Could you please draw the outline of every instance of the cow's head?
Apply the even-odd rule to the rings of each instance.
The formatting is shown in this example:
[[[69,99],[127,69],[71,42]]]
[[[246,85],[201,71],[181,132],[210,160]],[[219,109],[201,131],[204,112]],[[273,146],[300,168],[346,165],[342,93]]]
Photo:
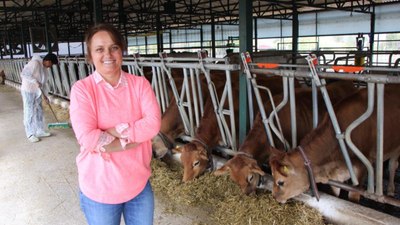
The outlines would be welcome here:
[[[309,186],[308,174],[304,166],[303,160],[300,155],[300,158],[289,157],[289,153],[285,153],[277,149],[271,148],[272,152],[270,157],[269,162],[271,169],[274,182],[273,186],[272,195],[277,201],[281,203],[285,203],[289,199],[294,197],[308,190]]]
[[[210,158],[209,160],[207,149],[202,145],[196,142],[191,142],[181,147],[181,157],[180,155],[181,162],[183,166],[184,171],[183,174],[183,182],[186,182],[194,179],[198,177],[204,173],[208,167],[209,166]]]
[[[214,172],[214,175],[221,175],[229,172],[231,179],[240,186],[242,192],[248,195],[255,192],[257,187],[260,182],[262,176],[265,176],[265,174],[258,165],[257,161],[243,154],[236,154],[233,158],[229,160],[220,168]]]

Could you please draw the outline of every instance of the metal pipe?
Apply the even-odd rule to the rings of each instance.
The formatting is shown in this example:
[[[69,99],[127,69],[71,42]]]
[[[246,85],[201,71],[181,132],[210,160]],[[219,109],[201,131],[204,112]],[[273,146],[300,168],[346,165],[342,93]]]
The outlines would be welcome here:
[[[222,100],[218,100],[218,95],[210,76],[210,69],[206,67],[209,64],[204,64],[205,54],[201,50],[198,54],[198,64],[197,62],[198,67],[204,74],[207,80],[208,87],[216,116],[219,129],[223,143],[227,144],[230,143],[231,145],[235,142],[232,141],[232,134],[229,130],[229,126],[227,125],[226,120],[224,116],[224,107],[223,102],[221,105],[221,101],[224,101],[225,96],[228,91],[228,98],[232,99],[231,90],[228,86],[228,79],[230,82],[230,78],[226,77],[226,81],[224,89],[221,99]],[[227,67],[216,67],[229,72],[229,69],[223,69],[228,67],[230,68],[235,68],[230,66],[232,64],[221,64],[227,66]],[[230,73],[226,73],[226,76],[230,76]],[[229,94],[230,91],[230,96]],[[233,113],[228,113],[231,114]]]
[[[192,90],[192,94],[193,104],[191,105],[190,106],[191,109],[193,105],[194,115],[194,120],[197,128],[200,123],[201,116],[200,114],[198,105],[199,101],[197,94],[198,92],[197,93],[196,79],[195,74],[193,69],[189,69],[188,73],[189,71]],[[187,70],[185,69],[184,71],[186,72]]]
[[[190,79],[189,75],[187,74],[187,70],[184,69],[183,72],[184,79],[183,81],[185,88],[186,91],[181,93],[185,93],[186,95],[186,102],[183,102],[182,100],[182,105],[185,105],[189,114],[188,116],[189,118],[188,123],[189,121],[189,133],[191,137],[194,137],[194,132],[195,132],[193,119],[192,100],[189,83],[189,79]],[[185,96],[181,96],[181,100],[184,99]],[[181,89],[184,90],[184,88]]]
[[[160,96],[159,89],[157,84],[159,84],[158,79],[158,75],[157,77],[158,72],[157,67],[151,67],[153,76],[152,79],[152,86],[156,96],[157,96],[157,100],[160,102],[158,102],[162,107],[162,104],[160,103],[162,103],[160,98],[158,97]],[[163,113],[166,110],[162,108]]]
[[[377,84],[377,146],[376,167],[376,194],[381,195],[383,195],[383,183],[382,185],[383,179],[383,143],[384,127],[383,122],[384,124],[384,84]]]
[[[318,91],[316,86],[314,80],[312,80],[312,96],[313,114],[313,128],[316,128],[318,124],[319,119],[318,110]]]
[[[183,82],[183,86],[181,92],[181,94],[179,94],[174,80],[169,69],[166,66],[163,60],[163,56],[165,55],[160,54],[161,63],[161,67],[166,74],[167,74],[171,88],[172,88],[173,94],[175,98],[178,109],[179,112],[184,126],[185,134],[190,134],[189,125],[189,119],[187,116],[186,111],[184,111],[183,106],[182,98],[181,97],[184,92],[186,88],[185,86],[185,82]]]
[[[249,114],[249,127],[251,127],[253,126],[254,116],[254,105],[252,96],[253,96],[251,84],[252,86],[252,84],[250,79],[246,79],[247,83],[246,81],[247,87],[248,107],[246,107],[250,110],[248,110]]]
[[[385,83],[400,83],[400,77],[396,76],[391,76],[379,74],[357,74],[337,72],[338,73],[320,72],[317,74],[322,78],[332,78],[346,80],[350,80],[366,82]],[[302,71],[287,70],[279,69],[251,69],[250,71],[253,73],[271,75],[271,74],[279,76],[296,77],[300,77],[311,78],[309,73]]]
[[[292,148],[295,148],[297,145],[297,132],[296,107],[296,103],[294,82],[294,78],[290,76],[289,81],[290,100],[290,113],[291,123],[292,141]],[[283,132],[281,132],[281,133],[283,137]]]
[[[237,150],[238,148],[236,140],[236,135],[235,116],[234,105],[233,98],[232,87],[232,83],[231,74],[229,70],[227,70],[226,73],[226,83],[228,90],[228,94],[229,110],[230,122],[230,126],[231,136],[230,134],[231,140],[231,147],[233,150]]]
[[[311,74],[316,83],[316,85],[320,87],[320,90],[326,105],[328,113],[335,131],[337,140],[338,140],[341,151],[346,163],[347,168],[348,168],[353,185],[359,185],[358,180],[353,169],[351,161],[345,144],[343,135],[340,128],[338,121],[328,94],[325,84],[325,80],[320,80],[318,73],[317,73],[311,57],[307,57],[307,61],[309,65],[311,72]]]
[[[389,204],[398,207],[400,207],[400,200],[394,199],[394,198],[381,195],[375,195],[377,194],[367,192],[359,188],[352,186],[347,185],[343,183],[337,181],[329,180],[327,184],[331,185],[332,186],[337,187],[344,190],[358,193],[366,198],[371,199],[378,202],[386,204]]]
[[[283,134],[278,116],[278,112],[287,104],[288,100],[290,94],[289,93],[288,87],[289,83],[289,78],[287,77],[283,77],[283,98],[281,102],[275,109],[273,105],[273,109],[268,119],[271,129],[281,142],[283,143],[285,150],[289,150],[290,146],[287,141],[283,135]],[[275,117],[276,117],[277,127],[275,126],[274,121],[273,123]]]
[[[368,172],[368,192],[370,193],[374,193],[374,169],[372,165],[368,159],[355,145],[352,141],[351,138],[351,132],[363,122],[372,114],[374,107],[374,92],[375,84],[373,83],[368,83],[368,104],[366,112],[359,117],[348,126],[345,132],[345,138],[346,142],[349,147],[353,152],[361,161],[366,167]]]
[[[242,60],[244,73],[246,74],[248,80],[251,82],[255,97],[258,104],[259,110],[267,137],[271,146],[275,147],[274,141],[272,135],[272,133],[268,124],[269,123],[265,110],[264,106],[263,101],[260,94],[259,89],[264,89],[268,92],[267,93],[270,98],[270,102],[272,102],[272,96],[270,91],[268,88],[259,86],[256,81],[256,78],[251,73],[248,65],[251,60],[250,54],[248,52],[244,53],[240,53],[241,57]]]

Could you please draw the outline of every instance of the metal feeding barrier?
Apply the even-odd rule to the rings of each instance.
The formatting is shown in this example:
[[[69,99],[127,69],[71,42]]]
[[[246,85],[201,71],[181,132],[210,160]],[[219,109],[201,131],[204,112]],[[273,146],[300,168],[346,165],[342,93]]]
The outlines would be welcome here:
[[[199,55],[199,64],[202,72],[205,76],[207,80],[207,85],[216,115],[217,121],[223,144],[224,152],[230,155],[234,155],[236,153],[238,145],[237,140],[237,135],[235,122],[236,120],[235,115],[233,94],[232,91],[232,77],[231,75],[232,71],[238,71],[240,66],[233,64],[207,64],[206,60],[207,56],[206,52],[200,50]],[[211,77],[211,70],[219,70],[225,72],[225,82],[223,90],[221,96],[218,95],[212,80]],[[228,116],[229,120],[229,125],[228,123],[225,116]]]
[[[125,58],[122,65],[127,67],[127,73],[143,76],[147,78],[151,83],[152,88],[154,91],[163,114],[168,107],[170,100],[168,93],[167,81],[165,73],[162,67],[162,63],[159,57],[142,57],[138,54],[134,54],[132,58]]]
[[[286,141],[283,136],[282,131],[278,117],[276,115],[277,121],[276,119],[278,129],[274,126],[272,121],[272,117],[268,117],[264,107],[264,101],[261,96],[260,89],[266,92],[267,99],[272,103],[273,112],[279,111],[276,106],[271,92],[269,88],[263,86],[257,85],[257,75],[256,75],[250,71],[249,64],[253,62],[250,55],[247,51],[246,53],[241,53],[241,58],[242,60],[244,73],[245,73],[250,84],[251,89],[249,89],[255,96],[259,109],[267,136],[269,142],[271,146],[275,147],[273,136],[273,132],[284,145],[287,150],[289,147]],[[283,99],[279,107],[280,108],[287,102],[288,98],[288,83],[289,77],[283,77]],[[290,113],[293,115],[294,111]],[[293,81],[291,79],[291,84]]]
[[[227,154],[232,154],[237,150],[236,135],[232,90],[230,86],[232,81],[231,76],[231,71],[239,71],[239,65],[235,64],[226,64],[226,59],[206,57],[205,52],[200,52],[197,57],[192,54],[191,57],[177,55],[177,57],[170,57],[164,53],[160,53],[158,57],[143,57],[136,53],[133,57],[125,57],[122,65],[122,69],[132,74],[140,76],[144,76],[149,80],[154,91],[163,114],[169,106],[171,99],[175,99],[175,104],[177,104],[184,126],[185,133],[182,137],[183,140],[190,141],[193,136],[195,131],[199,124],[204,112],[204,91],[206,91],[212,100],[214,109],[223,141],[222,148],[226,150]],[[65,57],[59,59],[59,65],[54,65],[48,69],[49,73],[49,79],[48,84],[50,94],[65,99],[69,99],[70,89],[77,80],[85,78],[95,70],[94,65],[87,62],[85,58],[79,57]],[[6,79],[16,83],[21,83],[20,72],[29,59],[23,59],[17,60],[0,60],[0,66],[5,69]],[[221,97],[216,93],[211,76],[212,71],[219,71],[225,75],[225,88]],[[201,84],[201,79],[205,80],[207,88],[203,91]]]
[[[299,65],[272,63],[261,63],[263,62],[253,63],[250,55],[247,51],[246,53],[241,53],[242,62],[244,67],[243,69],[251,83],[251,86],[257,102],[265,129],[267,134],[268,140],[271,146],[275,147],[273,136],[276,136],[283,145],[286,150],[296,147],[298,139],[297,136],[296,110],[295,87],[295,80],[297,79],[302,80],[311,78],[307,65]],[[267,72],[278,67],[282,68],[281,69],[279,74],[282,78],[283,92],[283,100],[276,105],[276,104],[273,100],[269,89],[257,83],[257,76],[277,76],[276,74]],[[286,104],[290,104],[290,113],[291,133],[292,139],[290,142],[283,136],[279,118],[278,117],[278,113]],[[318,91],[315,84],[312,79],[311,82],[313,113],[313,127],[316,128],[318,121],[318,106],[317,95]],[[266,114],[263,103],[266,99],[262,99],[260,90],[266,91],[267,101],[270,101],[273,109],[269,115]],[[296,71],[299,73],[294,76],[292,68],[296,68],[303,71]]]
[[[398,73],[400,70],[396,68],[379,68],[344,66],[323,66],[316,65],[316,58],[308,55],[307,60],[310,71],[308,72],[293,70],[289,70],[286,68],[304,68],[304,66],[284,64],[252,63],[248,60],[244,61],[245,67],[249,74],[259,74],[272,75],[286,77],[305,77],[312,78],[312,83],[320,90],[327,108],[329,116],[333,125],[339,145],[350,174],[352,186],[334,181],[329,181],[329,184],[349,191],[356,191],[365,197],[377,201],[390,204],[399,207],[400,201],[383,195],[383,121],[384,89],[385,84],[392,83],[396,84],[400,83],[400,77],[380,74],[374,74],[374,71],[384,71]],[[340,128],[327,91],[325,86],[327,78],[343,79],[363,82],[367,82],[368,94],[367,111],[348,126],[344,131]],[[377,91],[376,96],[377,112],[377,146],[376,161],[371,163],[354,144],[351,140],[351,132],[366,119],[372,114],[375,100],[375,86]],[[360,160],[366,166],[368,173],[368,187],[366,191],[353,187],[359,184],[354,172],[347,148],[349,148]],[[335,72],[320,72],[323,70],[331,70]],[[266,124],[271,125],[270,119],[265,116],[264,118],[270,121]],[[369,72],[365,73],[354,74],[354,72],[361,72],[359,71]],[[374,171],[373,163],[376,166]]]
[[[231,82],[232,84],[231,71],[239,71],[239,65],[225,64],[220,64],[220,62],[225,62],[225,59],[215,58],[208,58],[205,51],[198,51],[198,57],[170,57],[165,53],[160,53],[160,57],[142,57],[136,54],[132,60],[125,60],[123,65],[127,66],[130,73],[139,74],[149,78],[163,112],[164,113],[173,97],[178,107],[179,112],[184,128],[185,135],[180,138],[186,141],[191,141],[204,113],[205,96],[209,96],[212,101],[217,120],[218,126],[222,139],[222,149],[228,154],[233,154],[237,150],[236,135],[235,118]],[[221,95],[217,93],[212,76],[213,71],[219,71],[225,75],[225,80],[224,89]],[[205,84],[207,89],[201,87]],[[229,118],[227,122],[226,116]]]
[[[383,72],[390,74],[400,74],[400,68],[396,67],[384,68],[339,65],[333,66],[319,65],[315,64],[315,57],[307,56],[308,65],[277,64],[269,63],[253,63],[248,53],[241,53],[241,57],[247,78],[249,106],[251,110],[251,97],[254,93],[261,114],[263,123],[270,143],[274,147],[273,135],[277,135],[282,143],[288,148],[297,146],[294,87],[294,80],[306,78],[312,80],[313,116],[313,127],[317,126],[318,119],[317,104],[317,88],[321,91],[343,155],[350,173],[352,185],[357,185],[359,182],[355,176],[347,147],[363,162],[368,172],[368,185],[367,190],[357,190],[365,197],[394,205],[400,206],[399,201],[383,196],[383,122],[384,88],[386,83],[400,83],[400,77],[379,74]],[[150,76],[151,84],[163,112],[167,109],[172,98],[176,101],[185,129],[186,141],[191,140],[204,112],[204,91],[201,87],[201,78],[206,81],[207,89],[216,114],[218,126],[223,141],[221,149],[231,155],[235,154],[238,147],[233,103],[232,82],[232,72],[236,72],[240,69],[238,64],[226,64],[224,59],[207,58],[205,52],[199,52],[197,57],[186,58],[170,57],[164,53],[157,57],[142,57],[138,54],[131,58],[124,58],[123,67],[130,73],[146,77]],[[349,80],[367,83],[368,95],[367,110],[344,130],[339,126],[325,87],[325,79],[332,78]],[[94,66],[86,62],[84,58],[74,57],[60,58],[60,65],[55,65],[50,69],[49,84],[51,94],[67,99],[69,98],[70,89],[77,80],[85,78],[95,70]],[[377,154],[375,162],[370,162],[353,143],[350,137],[353,130],[373,113],[375,105],[375,96],[377,109]],[[267,115],[263,107],[262,92],[266,93],[267,99],[272,99],[272,95],[268,89],[257,84],[257,77],[262,75],[269,76],[282,76],[283,100],[279,103],[273,103],[273,113]],[[6,79],[16,83],[21,83],[20,72],[29,59],[14,59],[12,60],[1,60],[0,65],[6,74]],[[291,104],[292,141],[288,141],[283,137],[277,114],[284,104]],[[217,93],[212,78],[212,71],[221,71],[225,76],[225,84],[221,94]],[[355,190],[353,186],[330,181],[329,184],[348,190]],[[177,83],[176,71],[180,71],[181,83]],[[249,123],[252,124],[252,115]]]

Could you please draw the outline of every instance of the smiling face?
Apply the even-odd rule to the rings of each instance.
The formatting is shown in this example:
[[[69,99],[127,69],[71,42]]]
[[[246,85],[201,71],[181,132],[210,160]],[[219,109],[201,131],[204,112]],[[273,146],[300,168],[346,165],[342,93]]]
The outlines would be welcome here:
[[[113,85],[115,81],[118,82],[121,71],[122,61],[122,50],[120,46],[113,40],[111,35],[106,31],[99,31],[94,34],[90,42],[88,47],[91,60],[95,67],[97,72],[99,72],[105,80]]]

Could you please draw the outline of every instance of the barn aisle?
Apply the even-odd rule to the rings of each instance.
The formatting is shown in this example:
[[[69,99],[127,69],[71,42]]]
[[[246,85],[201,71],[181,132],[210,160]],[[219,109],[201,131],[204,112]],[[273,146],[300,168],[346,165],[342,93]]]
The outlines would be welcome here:
[[[52,137],[42,138],[40,142],[31,143],[26,139],[22,121],[23,115],[21,95],[18,90],[6,85],[0,85],[0,212],[0,225],[82,225],[86,224],[84,217],[79,208],[77,174],[75,162],[75,157],[79,148],[73,133],[72,129],[51,129]],[[195,218],[190,215],[177,215],[165,212],[165,206],[156,199],[156,205],[154,221],[154,225],[183,224],[192,224]],[[46,114],[46,122],[54,122],[51,114]]]
[[[30,143],[24,135],[22,101],[19,91],[8,86],[0,85],[0,167],[0,216],[0,224],[11,225],[63,224],[68,225],[85,224],[84,218],[79,208],[76,168],[74,158],[78,148],[71,129],[59,130],[51,130],[52,136],[47,138],[42,138],[40,142]]]

